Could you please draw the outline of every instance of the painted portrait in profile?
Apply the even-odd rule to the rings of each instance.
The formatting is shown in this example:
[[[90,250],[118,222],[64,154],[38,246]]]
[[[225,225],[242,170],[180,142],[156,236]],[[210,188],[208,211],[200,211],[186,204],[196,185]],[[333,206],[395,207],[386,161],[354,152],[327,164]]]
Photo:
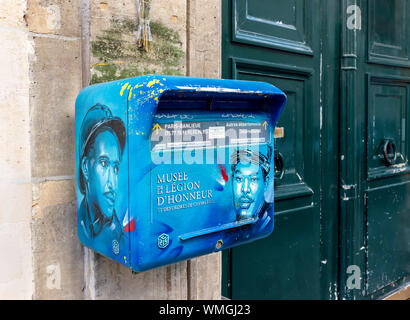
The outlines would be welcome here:
[[[126,139],[126,130],[123,121],[119,118],[113,116],[111,110],[106,106],[98,104],[89,109],[83,120],[80,133],[78,171],[79,169],[79,188],[84,197],[80,205],[78,218],[79,230],[86,239],[94,241],[98,239],[105,243],[111,243],[113,253],[118,255],[124,235],[115,207],[118,199],[119,177],[118,177]]]

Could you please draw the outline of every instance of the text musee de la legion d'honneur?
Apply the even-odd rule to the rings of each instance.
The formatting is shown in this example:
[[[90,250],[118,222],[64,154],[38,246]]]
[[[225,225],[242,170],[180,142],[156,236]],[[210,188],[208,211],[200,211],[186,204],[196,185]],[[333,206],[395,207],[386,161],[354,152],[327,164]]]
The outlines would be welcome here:
[[[178,172],[176,173],[157,175],[157,206],[160,207],[167,205],[172,205],[195,201],[208,200],[213,198],[213,194],[211,189],[201,190],[200,181],[189,181],[188,172]]]

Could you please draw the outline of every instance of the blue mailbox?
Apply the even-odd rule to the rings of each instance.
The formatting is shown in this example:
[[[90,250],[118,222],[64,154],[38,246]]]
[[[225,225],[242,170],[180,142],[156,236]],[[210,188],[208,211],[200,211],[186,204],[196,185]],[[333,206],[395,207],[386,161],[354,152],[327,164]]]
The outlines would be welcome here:
[[[272,232],[274,223],[273,195],[274,189],[274,128],[286,102],[285,94],[269,83],[150,75],[90,86],[82,90],[76,101],[76,148],[78,237],[84,245],[138,272],[225,249],[268,236]]]

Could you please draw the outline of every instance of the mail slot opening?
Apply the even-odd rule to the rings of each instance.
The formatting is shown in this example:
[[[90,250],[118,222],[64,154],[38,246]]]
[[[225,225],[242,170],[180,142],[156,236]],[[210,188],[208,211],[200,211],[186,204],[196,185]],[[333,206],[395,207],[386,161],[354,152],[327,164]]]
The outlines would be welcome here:
[[[245,94],[237,94],[233,96],[230,94],[216,94],[210,97],[202,94],[170,92],[166,92],[166,93],[160,97],[157,108],[157,112],[173,110],[174,111],[181,110],[200,111],[198,110],[209,111],[216,111],[220,110],[231,111],[242,111],[267,112],[271,104],[283,105],[285,101],[283,96],[270,97],[270,102],[265,101],[268,100],[260,94],[255,96],[250,97]]]

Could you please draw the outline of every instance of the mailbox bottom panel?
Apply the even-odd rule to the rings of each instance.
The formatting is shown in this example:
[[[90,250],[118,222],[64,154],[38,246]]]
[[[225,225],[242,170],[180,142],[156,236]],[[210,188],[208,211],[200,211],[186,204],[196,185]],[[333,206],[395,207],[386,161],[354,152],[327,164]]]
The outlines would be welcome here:
[[[266,214],[263,218],[253,224],[219,232],[184,240],[177,236],[175,237],[176,233],[172,230],[167,228],[169,233],[166,233],[161,231],[154,235],[151,243],[144,243],[142,249],[140,240],[131,244],[132,249],[131,256],[133,261],[132,266],[133,271],[142,272],[147,270],[215,252],[252,242],[268,236],[272,233],[274,224],[272,218]],[[152,249],[147,252],[143,249],[148,245]],[[140,248],[137,247],[139,242]]]

